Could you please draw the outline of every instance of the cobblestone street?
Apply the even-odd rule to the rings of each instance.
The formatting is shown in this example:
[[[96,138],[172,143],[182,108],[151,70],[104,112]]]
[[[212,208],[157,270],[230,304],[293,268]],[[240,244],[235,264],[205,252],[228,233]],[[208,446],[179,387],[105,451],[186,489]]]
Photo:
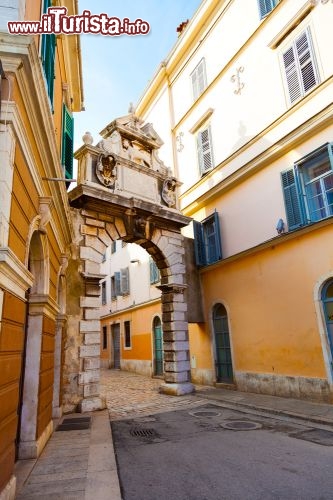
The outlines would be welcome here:
[[[162,379],[151,378],[129,372],[117,370],[101,370],[101,396],[105,397],[111,420],[116,420],[126,418],[131,418],[144,415],[189,407],[194,407],[202,404],[206,401],[200,398],[200,391],[207,389],[205,386],[200,387],[196,386],[196,396],[191,395],[179,397],[160,394],[158,391],[159,386],[163,383]]]

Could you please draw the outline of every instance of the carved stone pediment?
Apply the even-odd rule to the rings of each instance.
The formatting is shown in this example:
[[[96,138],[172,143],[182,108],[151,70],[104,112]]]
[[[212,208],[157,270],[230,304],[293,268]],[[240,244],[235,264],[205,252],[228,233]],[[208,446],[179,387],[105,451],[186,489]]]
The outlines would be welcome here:
[[[163,142],[153,127],[152,123],[145,123],[132,112],[111,122],[101,131],[102,138],[94,147],[91,135],[87,131],[83,137],[84,145],[76,152],[75,157],[79,160],[78,177],[80,184],[91,183],[108,188],[115,196],[127,198],[135,198],[172,209],[177,209],[177,189],[180,184],[172,175],[171,171],[158,156],[159,149]]]

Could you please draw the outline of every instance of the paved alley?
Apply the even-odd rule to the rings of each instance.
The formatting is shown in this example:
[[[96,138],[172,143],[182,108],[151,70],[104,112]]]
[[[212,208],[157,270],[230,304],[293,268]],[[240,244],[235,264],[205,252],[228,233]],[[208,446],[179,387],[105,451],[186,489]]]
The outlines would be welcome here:
[[[158,391],[159,386],[163,383],[163,379],[148,377],[129,372],[118,370],[101,370],[101,396],[105,397],[111,420],[115,420],[125,418],[131,418],[135,416],[144,415],[189,407],[194,407],[202,404],[206,401],[200,397],[201,393],[208,388],[204,386],[196,386],[196,395],[191,395],[178,397],[161,394]]]

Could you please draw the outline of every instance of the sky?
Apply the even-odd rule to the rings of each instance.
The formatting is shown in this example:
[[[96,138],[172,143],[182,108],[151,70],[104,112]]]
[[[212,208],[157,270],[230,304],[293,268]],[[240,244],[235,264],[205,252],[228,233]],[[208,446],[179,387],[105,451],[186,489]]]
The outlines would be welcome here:
[[[100,139],[99,132],[114,119],[127,114],[130,102],[136,104],[159,65],[167,56],[177,40],[177,26],[182,22],[192,17],[202,0],[94,0],[79,0],[79,14],[84,10],[90,10],[92,14],[106,13],[109,17],[128,18],[132,22],[140,18],[150,24],[150,32],[146,35],[130,36],[126,35],[116,36],[108,36],[88,34],[81,35],[84,98],[85,111],[75,114],[74,150],[78,149],[82,144],[82,135],[87,131],[92,133],[95,145]]]

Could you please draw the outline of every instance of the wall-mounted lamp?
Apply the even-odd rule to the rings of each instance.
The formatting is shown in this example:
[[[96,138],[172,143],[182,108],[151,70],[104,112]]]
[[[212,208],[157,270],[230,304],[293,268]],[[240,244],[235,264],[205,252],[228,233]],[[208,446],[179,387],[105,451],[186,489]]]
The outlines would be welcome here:
[[[141,261],[138,259],[133,259],[129,261],[131,262],[129,263],[135,264],[139,264]]]

